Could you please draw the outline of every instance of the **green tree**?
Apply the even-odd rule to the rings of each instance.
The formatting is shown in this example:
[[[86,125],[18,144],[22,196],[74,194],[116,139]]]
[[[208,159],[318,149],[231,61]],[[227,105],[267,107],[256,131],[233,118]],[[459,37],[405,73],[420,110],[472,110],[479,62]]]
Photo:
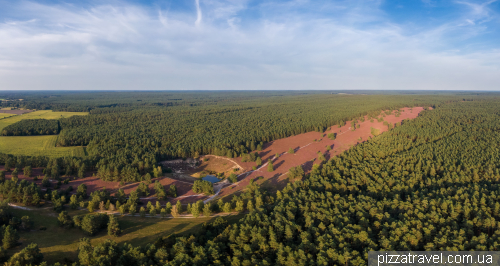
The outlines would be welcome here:
[[[67,211],[61,211],[58,217],[58,223],[60,227],[64,227],[69,228],[73,226],[73,220],[70,215],[69,215]]]
[[[165,208],[166,213],[168,214],[170,213],[172,208],[172,204],[169,202],[167,202]]]
[[[176,184],[173,184],[169,186],[169,193],[168,193],[171,197],[176,198],[177,196],[177,189],[175,185]]]
[[[233,173],[232,172],[228,178],[228,179],[231,183],[235,183],[239,180],[236,179],[238,178],[236,174]]]
[[[231,203],[228,202],[224,204],[223,211],[227,213],[228,213],[232,211]]]
[[[136,214],[137,210],[137,206],[134,202],[134,204],[130,205],[129,209],[127,210],[129,210],[129,214],[133,216]]]
[[[203,210],[203,215],[207,217],[210,217],[212,214],[212,204],[210,203],[208,203],[204,205]]]
[[[296,151],[292,148],[289,148],[288,153],[290,154],[294,154],[295,152]]]
[[[84,184],[80,184],[77,188],[76,194],[78,198],[79,197],[86,198],[87,196],[87,186]],[[45,180],[45,177],[44,178]]]
[[[179,214],[182,214],[183,210],[181,201],[177,201],[176,204],[176,209]]]
[[[108,235],[112,236],[116,236],[115,237],[120,235],[122,231],[121,230],[119,223],[117,219],[114,215],[109,215],[109,221],[107,227],[108,231]]]
[[[30,166],[25,166],[24,169],[24,176],[28,177],[32,177],[32,167]]]
[[[272,162],[269,158],[267,168],[268,172],[272,172],[274,171],[274,167]]]
[[[44,257],[36,243],[31,243],[19,252],[14,254],[5,265],[9,266],[24,265],[41,265],[42,262]]]
[[[91,236],[95,235],[98,231],[99,229],[99,225],[97,220],[97,216],[93,215],[85,215],[82,220],[81,223],[81,228],[86,234]]]
[[[4,233],[3,234],[3,245],[2,245],[4,249],[9,249],[16,246],[18,239],[19,241],[19,236],[17,232],[12,226],[8,225],[5,229]]]
[[[302,178],[304,177],[304,173],[303,169],[301,165],[298,166],[294,167],[293,167],[289,169],[289,173],[288,174],[289,178],[293,179],[298,178]]]
[[[79,204],[78,199],[76,195],[71,195],[70,200],[70,204],[69,204],[71,209],[77,209]]]
[[[256,161],[255,161],[257,166],[263,165],[262,164],[262,159],[259,157],[257,157]]]

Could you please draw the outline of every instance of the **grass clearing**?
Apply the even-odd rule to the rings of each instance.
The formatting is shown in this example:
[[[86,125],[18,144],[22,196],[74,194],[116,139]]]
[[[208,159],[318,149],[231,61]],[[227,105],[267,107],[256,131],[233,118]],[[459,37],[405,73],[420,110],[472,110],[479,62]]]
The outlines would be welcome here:
[[[153,243],[160,237],[167,236],[174,233],[179,233],[190,234],[195,233],[199,230],[202,223],[214,220],[216,218],[179,219],[141,218],[137,215],[136,217],[122,216],[118,216],[119,222],[123,231],[123,235],[118,237],[108,236],[105,229],[95,236],[89,237],[78,228],[65,229],[58,226],[57,221],[57,215],[54,211],[45,209],[39,209],[34,211],[15,209],[11,208],[11,212],[17,217],[21,217],[27,215],[33,219],[35,224],[35,231],[27,232],[20,232],[20,239],[21,245],[9,251],[12,254],[19,251],[31,243],[37,243],[44,256],[44,260],[51,264],[57,262],[61,262],[65,257],[75,262],[77,259],[77,250],[80,238],[88,237],[94,245],[103,242],[107,239],[111,239],[119,243],[129,243],[135,246],[139,245],[143,246],[149,243]],[[243,217],[243,215],[228,216],[227,218],[230,223],[234,223]],[[68,211],[71,216],[89,213],[85,210],[78,210],[76,211]],[[47,227],[46,231],[38,230],[41,226]]]

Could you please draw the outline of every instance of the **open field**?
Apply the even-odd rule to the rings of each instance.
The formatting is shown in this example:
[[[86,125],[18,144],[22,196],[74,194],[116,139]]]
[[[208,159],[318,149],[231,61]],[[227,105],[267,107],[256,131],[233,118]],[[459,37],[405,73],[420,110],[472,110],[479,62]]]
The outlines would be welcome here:
[[[75,261],[77,258],[77,251],[79,240],[84,237],[89,237],[77,228],[65,229],[58,226],[56,214],[52,211],[47,212],[46,208],[33,211],[16,209],[10,208],[16,217],[20,217],[28,214],[35,222],[35,230],[30,232],[20,232],[20,241],[22,244],[9,252],[14,253],[19,251],[30,243],[37,243],[44,255],[44,260],[50,263],[60,262],[65,258]],[[102,243],[107,239],[111,239],[119,243],[129,243],[135,246],[153,243],[160,237],[167,236],[174,233],[179,234],[191,234],[195,233],[199,230],[202,223],[211,221],[215,218],[182,219],[166,219],[117,216],[123,232],[122,236],[116,237],[107,235],[107,230],[104,230],[95,236],[90,237],[92,244]],[[71,216],[89,213],[85,210],[68,211]],[[235,222],[240,219],[243,215],[237,215],[226,218],[231,222]],[[46,230],[37,230],[42,226],[46,227]]]
[[[54,112],[51,110],[42,110],[40,111],[36,111],[13,117],[11,117],[8,119],[2,119],[0,122],[0,130],[1,130],[6,126],[14,123],[24,119],[54,119],[65,118],[70,117],[76,115],[86,115],[89,113],[83,112]]]
[[[52,135],[48,136],[0,136],[0,151],[10,154],[19,155],[27,155],[32,156],[37,155],[41,155],[53,157],[74,156],[85,156],[85,147],[57,147],[55,146],[58,136]],[[15,123],[24,119],[55,119],[69,117],[75,115],[86,115],[89,113],[81,112],[54,112],[50,110],[44,110],[42,111],[38,111],[27,113],[21,115],[1,114],[0,115],[11,115],[11,117],[0,119],[0,131],[6,126]]]
[[[22,155],[35,156],[40,155],[52,157],[77,156],[85,156],[85,147],[57,147],[55,146],[58,136],[56,135],[48,135],[44,136],[0,136],[0,150],[5,153],[16,155]]]

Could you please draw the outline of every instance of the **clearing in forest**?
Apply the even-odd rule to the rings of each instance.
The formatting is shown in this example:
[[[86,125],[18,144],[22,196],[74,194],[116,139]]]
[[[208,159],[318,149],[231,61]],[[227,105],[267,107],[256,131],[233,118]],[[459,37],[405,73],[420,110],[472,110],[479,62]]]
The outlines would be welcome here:
[[[51,216],[48,214],[54,214],[52,211],[48,212],[44,209],[24,210],[11,208],[11,212],[17,217],[21,217],[27,215],[31,217],[37,227],[45,227],[45,230],[33,230],[29,232],[19,232],[21,245],[20,245],[11,250],[11,252],[18,252],[32,242],[37,243],[44,256],[44,260],[50,264],[61,261],[66,258],[72,261],[78,261],[78,253],[77,251],[80,239],[85,237],[90,238],[93,245],[105,242],[108,238],[118,243],[128,243],[135,246],[153,243],[160,237],[165,237],[171,234],[188,235],[196,233],[200,230],[203,223],[213,220],[213,218],[207,217],[201,217],[197,219],[173,219],[145,218],[124,216],[117,216],[123,232],[120,237],[108,236],[107,230],[103,230],[94,236],[90,237],[81,230],[77,228],[66,229],[59,226],[58,221],[56,216]],[[88,210],[74,210],[68,209],[70,216],[87,214]],[[238,215],[227,217],[228,223],[233,223],[239,220],[242,216]]]

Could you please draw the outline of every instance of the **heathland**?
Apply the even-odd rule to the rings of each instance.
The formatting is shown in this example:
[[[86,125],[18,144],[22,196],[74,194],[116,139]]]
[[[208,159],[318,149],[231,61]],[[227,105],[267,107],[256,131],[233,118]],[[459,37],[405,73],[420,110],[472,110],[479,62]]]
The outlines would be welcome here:
[[[367,265],[366,255],[369,250],[496,250],[500,242],[499,166],[498,137],[500,99],[496,94],[480,95],[463,93],[394,95],[345,95],[295,92],[187,93],[135,93],[74,93],[48,94],[36,93],[13,97],[1,95],[5,99],[24,98],[23,102],[8,101],[5,105],[29,109],[50,109],[56,111],[83,111],[91,114],[58,119],[62,129],[55,144],[68,147],[86,146],[87,155],[74,157],[16,156],[2,154],[0,160],[5,178],[0,186],[0,196],[14,204],[48,209],[44,211],[10,210],[2,206],[3,223],[22,231],[29,219],[45,229],[20,233],[23,245],[12,248],[14,229],[4,229],[4,245],[8,252],[2,259],[15,263],[20,259],[13,252],[37,254],[36,264],[44,260],[28,242],[38,243],[50,263],[76,261],[81,265],[209,265],[347,265]],[[212,173],[225,181],[227,186],[212,185],[196,178]],[[117,220],[124,231],[119,235],[114,218],[103,218],[94,212],[122,214]],[[210,217],[219,213],[242,213],[239,221]],[[104,191],[93,184],[96,180],[113,185]],[[103,227],[103,220],[107,223],[109,236],[93,231]],[[175,179],[182,174],[192,174],[193,181]],[[197,201],[181,201],[183,196],[203,198]],[[172,164],[159,162],[170,159],[181,159]],[[68,234],[64,237],[54,237],[49,233]],[[181,183],[190,185],[181,189]],[[39,176],[41,181],[29,176]]]

